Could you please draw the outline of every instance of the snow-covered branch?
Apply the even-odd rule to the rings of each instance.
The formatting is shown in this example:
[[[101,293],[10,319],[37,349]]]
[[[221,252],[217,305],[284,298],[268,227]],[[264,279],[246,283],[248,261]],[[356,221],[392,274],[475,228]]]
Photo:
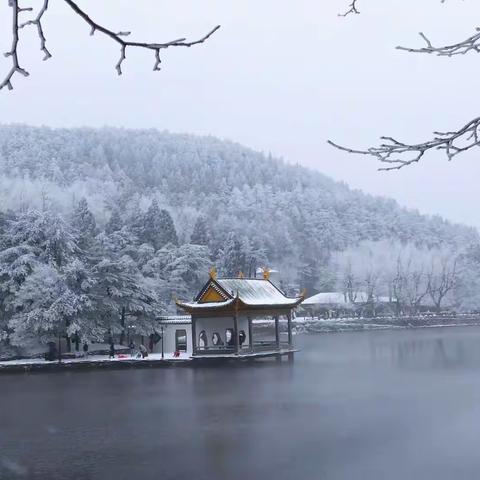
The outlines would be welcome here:
[[[358,0],[352,0],[348,7],[348,11],[347,9],[344,13],[340,13],[339,16],[345,17],[351,14],[359,14],[360,12],[358,9]]]
[[[434,138],[423,143],[411,144],[402,142],[390,137],[380,137],[383,142],[380,145],[363,150],[354,149],[340,145],[328,139],[329,144],[341,150],[351,153],[373,156],[383,163],[388,164],[387,166],[379,168],[380,171],[397,170],[409,165],[419,162],[427,152],[435,150],[443,150],[450,161],[459,154],[479,145],[480,117],[477,117],[456,131],[442,132],[434,132]]]
[[[479,145],[480,116],[470,121],[458,130],[445,132],[433,132],[434,138],[421,143],[414,144],[406,143],[389,136],[382,136],[380,145],[361,150],[343,146],[328,139],[329,144],[341,150],[351,153],[373,156],[383,163],[388,165],[378,169],[383,171],[396,170],[420,161],[427,152],[434,150],[443,150],[450,161],[457,155]],[[420,48],[414,48],[398,46],[397,49],[414,53],[424,53],[435,54],[439,56],[446,56],[463,55],[469,52],[480,52],[480,28],[477,28],[475,34],[463,41],[449,45],[435,47],[424,33],[419,33],[427,46]],[[353,13],[359,13],[357,1],[355,0],[350,4],[350,8],[343,16]],[[442,4],[447,0],[441,0]]]
[[[397,49],[413,53],[423,53],[434,54],[440,56],[447,56],[449,57],[457,55],[464,55],[472,51],[478,53],[480,52],[480,28],[476,28],[476,33],[464,40],[453,44],[443,46],[435,47],[427,36],[421,32],[419,34],[426,44],[426,47],[415,48],[398,46]]]
[[[120,46],[120,56],[115,68],[120,76],[122,73],[122,65],[126,58],[126,52],[128,48],[138,48],[150,50],[154,56],[154,62],[153,71],[159,71],[161,60],[160,56],[161,50],[167,49],[173,47],[191,47],[203,43],[213,35],[220,27],[220,24],[216,26],[205,35],[199,39],[193,41],[189,41],[185,38],[180,38],[165,42],[150,42],[130,41],[125,39],[132,32],[124,31],[120,31],[116,32],[102,25],[95,21],[73,0],[62,0],[91,27],[90,33],[99,32],[109,37]],[[44,15],[49,7],[49,0],[43,0],[43,4],[35,18],[19,24],[19,15],[24,12],[29,12],[33,10],[32,8],[21,8],[19,5],[19,0],[9,0],[9,5],[12,10],[12,49],[4,55],[12,58],[12,67],[4,79],[0,84],[0,90],[6,86],[11,91],[13,88],[12,79],[15,74],[30,75],[27,71],[19,65],[18,46],[20,39],[20,29],[29,26],[36,26],[40,41],[40,47],[44,55],[44,60],[48,59],[52,56],[46,45],[46,38],[42,22]]]
[[[17,49],[19,41],[19,15],[26,9],[20,9],[18,5],[18,0],[9,0],[9,5],[12,10],[12,49],[4,54],[5,57],[10,57],[12,61],[12,66],[5,78],[0,84],[0,90],[6,87],[10,90],[13,90],[12,79],[16,73],[27,77],[29,74],[25,69],[20,66]]]

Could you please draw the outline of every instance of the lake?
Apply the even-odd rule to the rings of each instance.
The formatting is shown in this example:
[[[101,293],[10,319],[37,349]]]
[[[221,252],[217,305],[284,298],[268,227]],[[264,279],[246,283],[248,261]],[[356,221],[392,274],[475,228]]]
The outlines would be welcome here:
[[[340,479],[344,480],[370,479],[474,479],[480,475],[480,327],[460,327],[358,332],[334,334],[299,335],[294,338],[300,350],[293,363],[272,361],[237,365],[130,370],[44,373],[0,376],[0,479],[44,479],[48,480],[127,479],[225,479]]]

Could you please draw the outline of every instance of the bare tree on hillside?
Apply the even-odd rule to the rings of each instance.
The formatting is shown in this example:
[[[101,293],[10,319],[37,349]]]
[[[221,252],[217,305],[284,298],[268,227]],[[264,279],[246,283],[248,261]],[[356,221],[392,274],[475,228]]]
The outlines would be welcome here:
[[[428,294],[428,280],[427,276],[423,270],[421,265],[418,270],[410,271],[407,278],[406,286],[407,284],[406,297],[412,314],[417,314],[424,299]]]
[[[391,285],[391,290],[393,294],[393,301],[395,305],[396,312],[395,312],[398,316],[403,312],[407,303],[407,276],[405,273],[401,256],[399,253],[396,263],[396,269],[393,277],[390,283]]]
[[[431,269],[428,275],[428,285],[427,290],[436,308],[437,312],[441,312],[441,305],[447,296],[455,287],[458,281],[457,262],[456,258],[452,259],[445,256],[439,259],[438,264],[432,263]]]
[[[397,170],[420,161],[426,153],[437,150],[444,151],[449,161],[456,156],[480,144],[480,115],[461,126],[449,131],[433,131],[433,138],[420,143],[411,143],[400,141],[391,136],[381,136],[381,144],[363,150],[346,147],[329,140],[329,144],[341,150],[351,153],[373,156],[386,165],[378,170]],[[425,45],[420,47],[408,47],[398,46],[397,49],[407,52],[429,54],[449,57],[480,52],[480,28],[477,28],[474,34],[469,36],[465,39],[451,44],[436,46],[423,32],[419,34]],[[353,0],[349,5],[348,10],[340,15],[345,16],[360,13],[358,9],[359,0]],[[441,0],[442,4],[446,0]]]
[[[179,38],[164,42],[147,42],[126,40],[131,32],[127,31],[114,31],[93,20],[74,0],[38,0],[41,5],[36,13],[32,7],[21,7],[22,0],[7,0],[12,12],[12,45],[10,50],[3,55],[11,59],[12,65],[4,80],[0,82],[0,90],[4,88],[13,89],[12,81],[15,75],[29,76],[29,72],[21,64],[18,50],[22,29],[30,26],[35,27],[38,33],[40,44],[40,49],[43,53],[43,60],[48,60],[52,56],[47,44],[43,21],[51,1],[62,1],[90,27],[90,36],[97,32],[108,37],[120,47],[120,55],[115,67],[119,76],[122,74],[122,65],[126,58],[127,49],[139,48],[151,51],[154,57],[153,71],[159,71],[161,62],[160,53],[167,49],[174,47],[190,47],[204,42],[214,34],[221,26],[216,26],[201,38],[193,41],[188,41],[184,38]]]
[[[345,301],[353,304],[356,302],[358,293],[358,282],[353,271],[352,266],[350,259],[349,259],[343,273],[343,286]]]

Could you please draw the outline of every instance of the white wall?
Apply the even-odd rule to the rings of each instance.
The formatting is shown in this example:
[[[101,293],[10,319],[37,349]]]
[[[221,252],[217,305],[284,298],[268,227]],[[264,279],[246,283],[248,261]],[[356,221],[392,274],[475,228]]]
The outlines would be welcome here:
[[[191,324],[168,324],[163,326],[164,338],[164,353],[171,353],[175,352],[175,332],[178,330],[186,330],[187,336],[187,353],[192,355],[192,333]],[[153,353],[161,353],[162,345],[161,339],[154,347]],[[158,329],[159,334],[161,329]]]
[[[226,344],[226,337],[225,333],[228,328],[234,329],[234,322],[233,317],[219,317],[203,318],[201,317],[196,319],[196,340],[197,346],[200,332],[205,329],[208,341],[207,347],[213,346],[212,340],[213,332],[218,332],[223,342]],[[246,338],[244,345],[249,345],[248,318],[245,316],[238,316],[238,331],[245,330]]]

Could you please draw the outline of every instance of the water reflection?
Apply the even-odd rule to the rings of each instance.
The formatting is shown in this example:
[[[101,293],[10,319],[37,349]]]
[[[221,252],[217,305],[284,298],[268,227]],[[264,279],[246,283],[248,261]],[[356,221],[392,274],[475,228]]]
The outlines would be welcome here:
[[[295,339],[301,350],[293,364],[269,362],[196,368],[180,368],[0,376],[0,479],[125,479],[270,479],[378,479],[382,480],[476,478],[480,467],[477,451],[480,415],[480,329],[472,328],[406,330],[299,336]]]
[[[416,368],[446,369],[467,367],[480,364],[480,339],[478,335],[471,337],[457,338],[457,332],[453,332],[453,338],[444,330],[445,337],[438,333],[433,335],[428,332],[421,332],[416,330],[419,338],[399,331],[396,338],[392,338],[390,332],[383,334],[388,338],[382,338],[381,334],[370,340],[370,356],[373,364],[382,365],[386,363],[401,368]]]

